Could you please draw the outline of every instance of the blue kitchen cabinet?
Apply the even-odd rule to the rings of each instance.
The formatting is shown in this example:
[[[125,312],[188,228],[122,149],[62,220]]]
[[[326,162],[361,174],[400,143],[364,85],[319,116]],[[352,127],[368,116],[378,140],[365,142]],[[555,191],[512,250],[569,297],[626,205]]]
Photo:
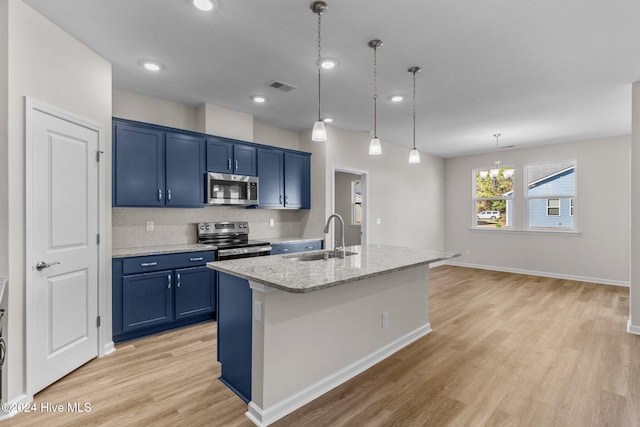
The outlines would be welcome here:
[[[272,248],[271,255],[275,255],[319,250],[323,249],[323,244],[322,240],[313,240],[309,241],[300,242],[284,243],[279,243],[271,244]]]
[[[173,207],[203,207],[204,186],[203,173],[205,166],[205,147],[203,139],[191,136],[172,133],[166,133],[166,156],[166,198],[165,205]]]
[[[165,205],[162,196],[164,192],[164,133],[150,128],[139,126],[116,124],[113,136],[113,171],[114,177],[113,194],[113,206],[120,206],[161,207]]]
[[[275,208],[284,207],[284,182],[283,163],[284,159],[283,154],[280,150],[264,149],[258,149],[258,166],[259,188],[259,207],[264,208]]]
[[[224,273],[219,272],[218,277],[217,340],[218,360],[221,364],[221,375],[219,379],[247,403],[251,400],[252,323],[252,292],[247,280]]]
[[[116,258],[112,259],[112,319],[113,341],[120,342],[199,322],[213,319],[215,311],[216,275],[214,271],[206,267],[206,263],[214,260],[214,251],[198,251],[177,253]]]
[[[180,319],[205,313],[212,313],[215,309],[215,287],[211,285],[214,280],[215,272],[207,267],[192,267],[190,268],[177,269],[175,272],[176,279],[175,300],[175,318]]]
[[[277,208],[310,209],[310,155],[306,153],[301,153],[275,149],[258,149],[259,208]]]
[[[240,175],[257,176],[257,148],[246,144],[233,142],[224,138],[208,138],[206,144],[207,152],[206,171],[211,172],[226,173]]]
[[[126,276],[122,279],[122,302],[123,332],[129,332],[137,329],[150,327],[167,323],[173,320],[172,306],[173,308],[172,273],[170,270]]]
[[[113,206],[122,207],[204,207],[204,187],[203,174],[205,167],[205,142],[204,138],[185,133],[165,132],[158,126],[139,124],[114,120],[113,151]]]

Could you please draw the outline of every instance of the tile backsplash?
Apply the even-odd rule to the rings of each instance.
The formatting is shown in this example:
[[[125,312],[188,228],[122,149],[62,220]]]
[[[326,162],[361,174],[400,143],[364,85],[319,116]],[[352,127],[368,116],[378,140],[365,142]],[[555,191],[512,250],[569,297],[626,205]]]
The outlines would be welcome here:
[[[112,248],[117,249],[150,246],[196,243],[196,224],[200,222],[241,221],[248,221],[250,230],[250,238],[289,237],[297,237],[302,236],[303,226],[302,222],[308,212],[303,210],[284,210],[246,209],[238,207],[217,206],[198,209],[158,208],[112,208]],[[146,231],[146,221],[154,221],[154,231]],[[274,227],[269,226],[269,219],[274,219]]]

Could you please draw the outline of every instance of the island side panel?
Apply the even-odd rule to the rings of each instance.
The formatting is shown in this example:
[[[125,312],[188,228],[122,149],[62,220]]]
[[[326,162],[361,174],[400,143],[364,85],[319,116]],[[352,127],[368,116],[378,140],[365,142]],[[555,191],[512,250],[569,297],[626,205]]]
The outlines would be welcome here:
[[[309,293],[297,294],[276,290],[267,293],[253,292],[254,302],[261,301],[263,322],[253,318],[253,390],[252,403],[259,407],[269,420],[271,414],[278,418],[325,392],[322,387],[334,387],[372,365],[377,357],[379,361],[416,339],[430,332],[428,300],[428,265],[423,265]],[[389,324],[382,328],[382,315],[388,313]]]

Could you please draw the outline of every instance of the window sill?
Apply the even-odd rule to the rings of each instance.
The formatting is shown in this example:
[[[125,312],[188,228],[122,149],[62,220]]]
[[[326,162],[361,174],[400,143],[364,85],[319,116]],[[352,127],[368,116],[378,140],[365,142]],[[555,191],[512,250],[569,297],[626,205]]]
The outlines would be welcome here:
[[[563,231],[545,230],[523,229],[502,228],[498,229],[482,228],[473,228],[473,227],[469,230],[473,232],[488,233],[513,233],[520,234],[543,235],[557,235],[578,236],[582,234],[578,231]]]

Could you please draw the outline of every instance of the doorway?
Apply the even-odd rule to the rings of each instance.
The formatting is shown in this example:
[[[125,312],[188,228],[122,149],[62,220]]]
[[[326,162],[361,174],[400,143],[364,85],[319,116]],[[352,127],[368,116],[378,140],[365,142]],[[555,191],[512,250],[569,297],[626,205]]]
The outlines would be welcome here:
[[[365,171],[348,168],[334,166],[333,181],[333,207],[332,211],[342,216],[345,223],[344,237],[346,246],[354,246],[366,244],[367,238],[367,172]],[[333,227],[334,242],[340,242],[339,227]]]

